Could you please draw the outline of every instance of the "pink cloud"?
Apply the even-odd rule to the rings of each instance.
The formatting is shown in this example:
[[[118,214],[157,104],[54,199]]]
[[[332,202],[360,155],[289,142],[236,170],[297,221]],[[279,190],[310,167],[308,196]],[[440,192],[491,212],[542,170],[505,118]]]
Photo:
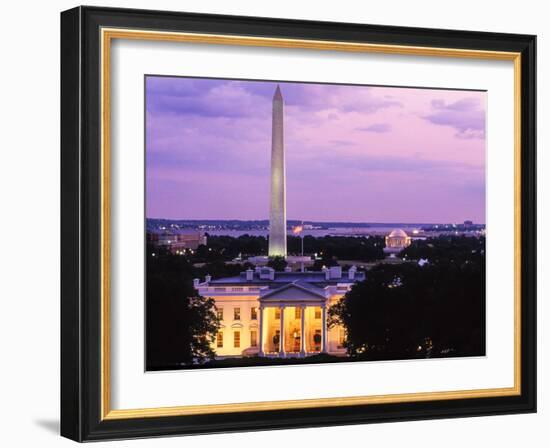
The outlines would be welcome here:
[[[288,216],[297,219],[335,220],[444,222],[471,219],[482,223],[485,219],[485,92],[452,90],[280,83],[285,101],[285,126]],[[271,132],[271,99],[276,83],[178,78],[162,78],[162,82],[155,79],[147,93],[147,216],[174,218],[245,218],[263,219],[267,218]]]

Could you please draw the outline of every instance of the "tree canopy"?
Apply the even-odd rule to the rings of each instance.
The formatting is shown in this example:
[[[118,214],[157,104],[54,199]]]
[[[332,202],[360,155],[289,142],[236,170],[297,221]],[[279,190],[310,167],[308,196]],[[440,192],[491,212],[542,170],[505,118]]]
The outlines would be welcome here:
[[[384,241],[382,237],[372,236],[351,237],[347,236],[329,236],[315,237],[307,235],[304,238],[304,255],[316,254],[321,258],[328,260],[336,258],[344,260],[373,261],[384,258]],[[250,256],[267,255],[268,239],[263,236],[254,236],[246,234],[238,237],[226,236],[214,236],[208,235],[208,246],[201,245],[192,253],[185,254],[194,262],[229,261],[239,256],[246,258]],[[290,235],[287,238],[287,245],[288,253],[292,255],[301,255],[302,237]]]
[[[485,351],[485,254],[480,248],[454,252],[448,240],[434,240],[422,242],[432,252],[447,254],[420,267],[417,263],[405,263],[397,265],[379,264],[367,272],[366,280],[358,283],[336,304],[329,311],[329,321],[331,325],[340,324],[345,327],[347,336],[346,347],[350,355],[367,359],[404,359],[420,357],[463,356],[483,355]],[[468,241],[467,243],[480,246],[485,242]],[[440,243],[448,248],[433,251]],[[417,257],[428,258],[428,254],[423,252]]]
[[[412,244],[400,252],[400,257],[411,260],[426,259],[433,263],[445,262],[450,263],[460,263],[475,258],[475,254],[484,254],[485,250],[485,237],[478,238],[466,236],[439,236],[441,237],[413,240]]]
[[[304,237],[304,254],[311,254],[317,253],[318,257],[328,260],[335,258],[342,260],[347,260],[372,261],[384,258],[384,241],[382,237],[374,236],[332,236],[314,237],[309,235]],[[300,254],[301,248],[301,237],[289,236],[287,245],[289,254]]]
[[[279,272],[284,270],[288,264],[283,256],[275,256],[269,258],[267,265],[268,266]]]
[[[200,296],[194,288],[192,282],[194,271],[193,267],[185,257],[170,254],[157,248],[147,248],[146,304],[146,358],[147,368],[151,370],[204,362],[214,357],[215,353],[210,347],[219,328],[219,321],[216,314],[214,300]]]

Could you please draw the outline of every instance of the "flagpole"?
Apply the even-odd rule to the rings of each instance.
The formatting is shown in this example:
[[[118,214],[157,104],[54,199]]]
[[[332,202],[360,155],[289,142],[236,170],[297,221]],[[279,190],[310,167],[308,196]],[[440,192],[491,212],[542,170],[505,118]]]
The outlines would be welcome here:
[[[302,219],[301,224],[302,225],[297,225],[293,227],[292,231],[294,235],[299,235],[300,238],[301,236],[301,272],[305,272],[304,265],[303,256],[304,258],[304,239],[303,232],[304,226],[304,222]]]
[[[303,221],[302,219],[301,236],[301,258],[302,256],[301,263],[301,271],[303,274],[304,270],[304,263],[303,259],[304,255],[304,244],[303,225]]]

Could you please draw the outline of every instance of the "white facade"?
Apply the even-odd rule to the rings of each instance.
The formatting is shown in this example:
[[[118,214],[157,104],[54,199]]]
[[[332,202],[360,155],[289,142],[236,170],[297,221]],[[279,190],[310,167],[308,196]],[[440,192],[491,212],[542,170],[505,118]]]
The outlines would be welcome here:
[[[302,357],[320,353],[326,353],[343,356],[346,352],[344,345],[345,335],[342,327],[327,328],[327,309],[338,301],[350,289],[354,282],[365,277],[353,268],[343,274],[340,267],[330,271],[297,273],[275,272],[270,268],[257,268],[255,272],[250,270],[238,277],[205,282],[195,284],[200,295],[215,299],[222,327],[213,346],[218,357],[264,356],[283,357],[297,356]]]

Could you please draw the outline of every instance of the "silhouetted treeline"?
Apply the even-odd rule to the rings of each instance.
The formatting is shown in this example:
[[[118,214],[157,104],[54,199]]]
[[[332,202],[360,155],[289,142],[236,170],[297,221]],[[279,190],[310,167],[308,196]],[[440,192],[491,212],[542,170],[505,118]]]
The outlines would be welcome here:
[[[316,253],[319,257],[329,259],[334,258],[348,260],[371,261],[384,258],[383,248],[384,244],[383,238],[374,236],[366,237],[327,236],[321,237],[305,236],[303,243],[305,255],[312,255]],[[192,259],[196,262],[202,262],[222,259],[228,261],[240,256],[244,258],[259,255],[267,255],[268,239],[262,236],[243,235],[238,237],[224,236],[208,236],[208,245],[199,247],[193,254]],[[301,237],[293,236],[287,236],[287,250],[290,255],[301,255],[302,244]]]
[[[148,370],[166,369],[201,363],[211,359],[215,354],[211,346],[219,327],[219,321],[216,315],[214,300],[199,296],[193,285],[193,278],[203,278],[208,273],[216,278],[238,274],[244,267],[240,265],[227,265],[222,261],[213,262],[201,267],[195,267],[186,256],[171,254],[167,250],[149,245],[147,249],[146,282],[146,362]]]
[[[304,253],[309,254],[317,253],[320,257],[329,259],[334,258],[341,260],[346,260],[371,261],[384,258],[384,238],[376,236],[353,237],[341,236],[326,236],[322,237],[304,236]],[[301,238],[292,236],[288,238],[287,248],[289,253],[294,254],[301,254]]]
[[[366,280],[355,285],[329,312],[331,322],[343,324],[347,333],[346,346],[350,355],[357,358],[370,360],[379,359],[404,359],[424,357],[465,356],[485,355],[485,309],[486,289],[484,240],[473,238],[449,238],[443,237],[418,242],[408,256],[428,259],[429,263],[422,266],[413,262],[394,265],[380,264],[368,271]]]
[[[435,238],[429,238],[425,240],[413,240],[410,246],[404,249],[398,256],[413,260],[426,259],[434,263],[446,261],[459,263],[468,259],[475,258],[476,254],[485,254],[485,237],[457,236],[442,236]]]

